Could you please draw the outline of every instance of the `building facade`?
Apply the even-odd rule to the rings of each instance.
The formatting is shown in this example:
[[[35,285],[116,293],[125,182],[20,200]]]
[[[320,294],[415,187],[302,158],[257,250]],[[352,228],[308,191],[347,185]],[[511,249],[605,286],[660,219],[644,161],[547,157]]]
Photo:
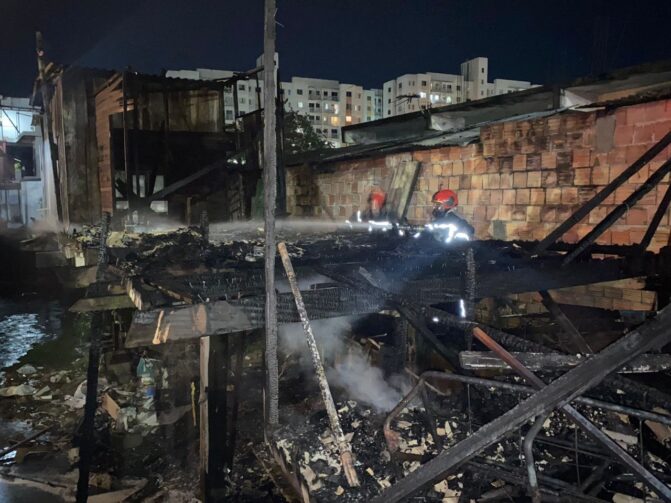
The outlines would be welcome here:
[[[492,82],[488,82],[488,58],[482,57],[476,57],[461,64],[460,74],[449,74],[432,72],[416,74],[406,74],[385,82],[383,86],[383,117],[393,116],[437,106],[443,106],[470,101],[527,89],[533,86],[530,82],[504,79],[496,79]]]
[[[496,79],[492,82],[488,82],[488,58],[476,57],[461,64],[461,74],[434,73],[407,74],[385,82],[382,89],[365,89],[359,85],[343,83],[335,80],[301,77],[292,77],[290,81],[280,83],[280,92],[284,102],[286,111],[294,111],[307,117],[317,133],[336,147],[342,146],[340,127],[352,125],[438,106],[443,106],[518,91],[532,87],[531,82],[503,79]],[[258,82],[254,79],[238,82],[236,92],[230,91],[225,94],[225,119],[232,121],[237,114],[238,118],[263,106],[263,80],[260,74]],[[197,69],[168,71],[166,77],[211,80],[223,80],[235,76],[237,72],[225,70]]]
[[[335,147],[341,146],[341,127],[382,118],[382,89],[365,89],[359,85],[341,83],[335,80],[300,77],[293,77],[289,82],[280,82],[280,94],[285,106],[285,111],[294,111],[307,117],[315,131]],[[232,121],[237,113],[238,117],[262,108],[264,92],[262,74],[257,81],[253,79],[238,82],[236,91],[225,92],[225,120]],[[202,80],[224,80],[235,76],[236,72],[224,70],[198,69],[170,71],[166,73],[166,77]]]

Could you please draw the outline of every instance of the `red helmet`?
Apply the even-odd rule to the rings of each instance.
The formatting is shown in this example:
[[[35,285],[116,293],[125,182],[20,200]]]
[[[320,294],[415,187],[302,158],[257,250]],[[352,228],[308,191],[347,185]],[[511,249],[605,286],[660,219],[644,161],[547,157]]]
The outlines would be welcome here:
[[[455,208],[458,204],[458,199],[457,195],[454,191],[447,189],[443,189],[435,193],[432,198],[432,202],[436,204],[440,204],[444,209],[449,210]]]
[[[371,209],[378,210],[382,208],[385,202],[386,198],[386,194],[382,191],[378,189],[374,189],[370,194],[369,198]]]

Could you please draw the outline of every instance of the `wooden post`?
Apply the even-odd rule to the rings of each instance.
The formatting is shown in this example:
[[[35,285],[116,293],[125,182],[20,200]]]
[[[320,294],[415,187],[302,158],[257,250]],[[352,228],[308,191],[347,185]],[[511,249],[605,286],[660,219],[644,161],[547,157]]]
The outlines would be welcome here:
[[[326,376],[325,372],[308,317],[307,313],[285,243],[281,241],[278,245],[279,251],[303,326],[324,403],[335,439],[339,450],[344,472],[349,485],[353,487],[360,485],[353,463],[351,447],[344,435]]]
[[[199,443],[200,449],[200,481],[202,498],[204,502],[208,502],[209,490],[208,478],[209,458],[209,430],[207,390],[209,381],[209,366],[210,336],[200,338],[200,378],[199,401],[199,423],[200,439]]]
[[[263,137],[264,141],[263,170],[264,194],[265,252],[265,278],[266,300],[265,304],[266,370],[265,410],[267,422],[272,428],[279,424],[278,400],[279,394],[279,385],[277,351],[277,303],[275,287],[275,219],[277,187],[277,168],[275,94],[276,85],[275,78],[275,0],[265,0],[264,68],[264,126]]]
[[[101,311],[93,312],[92,318],[88,358],[86,398],[80,448],[79,473],[76,491],[76,503],[85,503],[88,498],[88,492],[90,469],[94,453],[94,423],[97,406],[97,399],[99,368],[102,340],[102,327],[103,315]],[[98,261],[96,273],[96,282],[89,287],[88,295],[99,296],[108,259],[106,244],[109,229],[110,217],[109,213],[104,213],[101,224]]]

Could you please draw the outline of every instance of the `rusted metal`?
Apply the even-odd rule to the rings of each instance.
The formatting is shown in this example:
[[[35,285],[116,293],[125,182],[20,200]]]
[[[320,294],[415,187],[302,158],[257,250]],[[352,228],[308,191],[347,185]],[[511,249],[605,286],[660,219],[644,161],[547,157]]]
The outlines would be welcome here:
[[[330,389],[312,329],[288,252],[284,242],[279,242],[278,248],[295,301],[303,326],[323,400],[333,433],[339,450],[344,472],[350,486],[354,487],[359,485],[359,481],[353,465],[351,446],[344,434]]]

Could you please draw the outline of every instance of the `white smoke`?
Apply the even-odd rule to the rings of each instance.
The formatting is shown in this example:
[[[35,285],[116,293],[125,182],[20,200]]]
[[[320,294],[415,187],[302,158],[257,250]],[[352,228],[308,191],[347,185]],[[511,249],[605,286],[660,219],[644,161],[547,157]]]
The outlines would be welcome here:
[[[379,412],[389,411],[399,402],[410,387],[402,376],[395,376],[386,380],[381,369],[373,365],[359,344],[355,342],[348,344],[345,339],[352,330],[351,318],[335,318],[323,320],[316,320],[311,323],[318,347],[327,373],[330,386],[344,389],[348,398],[372,407]],[[313,372],[313,365],[301,323],[281,324],[279,330],[280,348],[284,354],[290,353],[298,358],[299,365],[309,374]]]

